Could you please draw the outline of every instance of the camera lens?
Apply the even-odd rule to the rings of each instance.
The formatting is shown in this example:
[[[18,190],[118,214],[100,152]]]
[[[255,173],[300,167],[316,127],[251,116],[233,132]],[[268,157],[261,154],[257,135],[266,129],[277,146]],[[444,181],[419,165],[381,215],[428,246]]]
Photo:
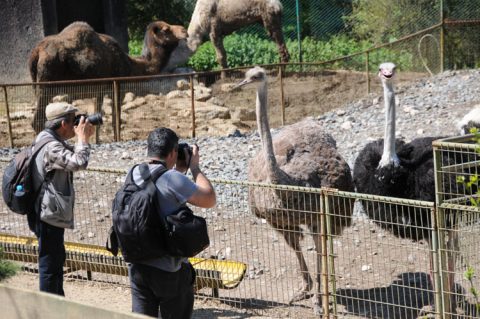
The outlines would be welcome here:
[[[91,115],[83,114],[79,114],[75,116],[74,126],[75,125],[76,127],[79,123],[82,116],[83,116],[93,125],[102,125],[103,123],[103,119],[101,115],[101,113],[95,113]]]
[[[87,118],[89,122],[93,125],[101,125],[103,124],[103,120],[101,114],[102,113],[95,113],[93,114],[88,116]]]

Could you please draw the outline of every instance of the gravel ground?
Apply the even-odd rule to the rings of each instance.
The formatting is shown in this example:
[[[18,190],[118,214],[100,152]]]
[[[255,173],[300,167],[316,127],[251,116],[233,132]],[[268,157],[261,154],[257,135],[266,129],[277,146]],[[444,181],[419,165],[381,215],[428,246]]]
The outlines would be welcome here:
[[[457,122],[475,105],[480,103],[480,70],[469,70],[467,71],[449,71],[433,77],[396,88],[397,110],[397,136],[408,141],[414,138],[425,136],[454,135],[458,133]],[[383,137],[384,127],[384,118],[383,95],[371,94],[355,102],[346,105],[316,118],[336,140],[340,152],[352,167],[357,154],[369,141]],[[195,139],[186,139],[186,143],[196,143],[200,146],[201,166],[208,177],[232,180],[246,180],[247,162],[260,149],[260,140],[256,131],[245,135],[222,137],[203,137]],[[119,168],[126,168],[145,159],[146,141],[132,141],[128,142],[94,145],[90,162],[91,166],[104,166]],[[11,157],[18,149],[0,148],[0,157]]]

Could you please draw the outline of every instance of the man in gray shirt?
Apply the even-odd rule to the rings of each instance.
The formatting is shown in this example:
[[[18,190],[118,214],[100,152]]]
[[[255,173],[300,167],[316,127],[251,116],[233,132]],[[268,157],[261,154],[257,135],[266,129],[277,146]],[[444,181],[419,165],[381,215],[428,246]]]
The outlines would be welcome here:
[[[194,300],[193,292],[194,270],[186,257],[177,257],[165,255],[161,257],[148,259],[129,264],[129,274],[132,292],[132,311],[138,313],[160,318],[191,318]],[[149,162],[149,168],[151,172],[164,167],[169,170],[157,179],[156,184],[159,194],[160,207],[158,213],[163,217],[173,213],[187,203],[204,208],[210,208],[216,205],[216,197],[215,192],[210,182],[201,171],[199,167],[199,149],[195,144],[190,155],[184,148],[186,162],[177,161],[178,151],[178,138],[175,132],[167,128],[157,128],[149,134],[147,142]],[[132,173],[136,184],[141,185],[144,181],[137,166]],[[183,174],[190,168],[193,177],[193,181]],[[185,167],[185,163],[190,163],[189,167]]]

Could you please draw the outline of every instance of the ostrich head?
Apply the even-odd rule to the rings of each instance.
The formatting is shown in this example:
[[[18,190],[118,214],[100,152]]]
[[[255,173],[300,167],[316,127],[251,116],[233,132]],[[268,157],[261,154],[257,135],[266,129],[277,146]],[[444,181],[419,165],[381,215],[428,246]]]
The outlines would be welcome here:
[[[237,84],[231,90],[239,88],[248,84],[255,83],[259,85],[266,83],[266,71],[262,68],[258,66],[254,66],[256,67],[252,68],[246,72],[244,80]]]
[[[379,67],[379,71],[378,75],[382,82],[390,83],[395,75],[396,73],[396,66],[394,63],[388,62],[384,62],[386,63],[382,63]]]

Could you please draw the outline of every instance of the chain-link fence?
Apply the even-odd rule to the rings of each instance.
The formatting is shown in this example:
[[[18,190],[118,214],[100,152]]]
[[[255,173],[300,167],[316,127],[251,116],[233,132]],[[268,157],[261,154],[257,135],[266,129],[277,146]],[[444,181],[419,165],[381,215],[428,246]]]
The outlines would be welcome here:
[[[479,257],[476,240],[480,232],[479,209],[473,205],[477,197],[476,190],[462,185],[476,179],[478,163],[476,145],[449,139],[434,143],[437,198],[438,204],[426,202],[336,191],[332,189],[319,189],[261,184],[237,181],[212,180],[218,196],[217,207],[210,209],[199,209],[195,212],[208,220],[211,246],[193,260],[199,278],[197,282],[198,294],[222,301],[253,314],[275,317],[315,317],[314,310],[321,304],[325,314],[333,318],[415,318],[425,316],[467,318],[478,317],[478,271]],[[72,279],[105,281],[115,284],[128,285],[123,259],[112,256],[103,248],[111,225],[111,199],[125,177],[125,170],[92,168],[75,174],[77,197],[75,230],[66,231],[67,251],[67,276]],[[8,258],[35,263],[37,251],[35,239],[31,237],[24,218],[8,211],[4,204],[0,203],[0,241]],[[379,211],[374,220],[364,216],[363,210]]]

